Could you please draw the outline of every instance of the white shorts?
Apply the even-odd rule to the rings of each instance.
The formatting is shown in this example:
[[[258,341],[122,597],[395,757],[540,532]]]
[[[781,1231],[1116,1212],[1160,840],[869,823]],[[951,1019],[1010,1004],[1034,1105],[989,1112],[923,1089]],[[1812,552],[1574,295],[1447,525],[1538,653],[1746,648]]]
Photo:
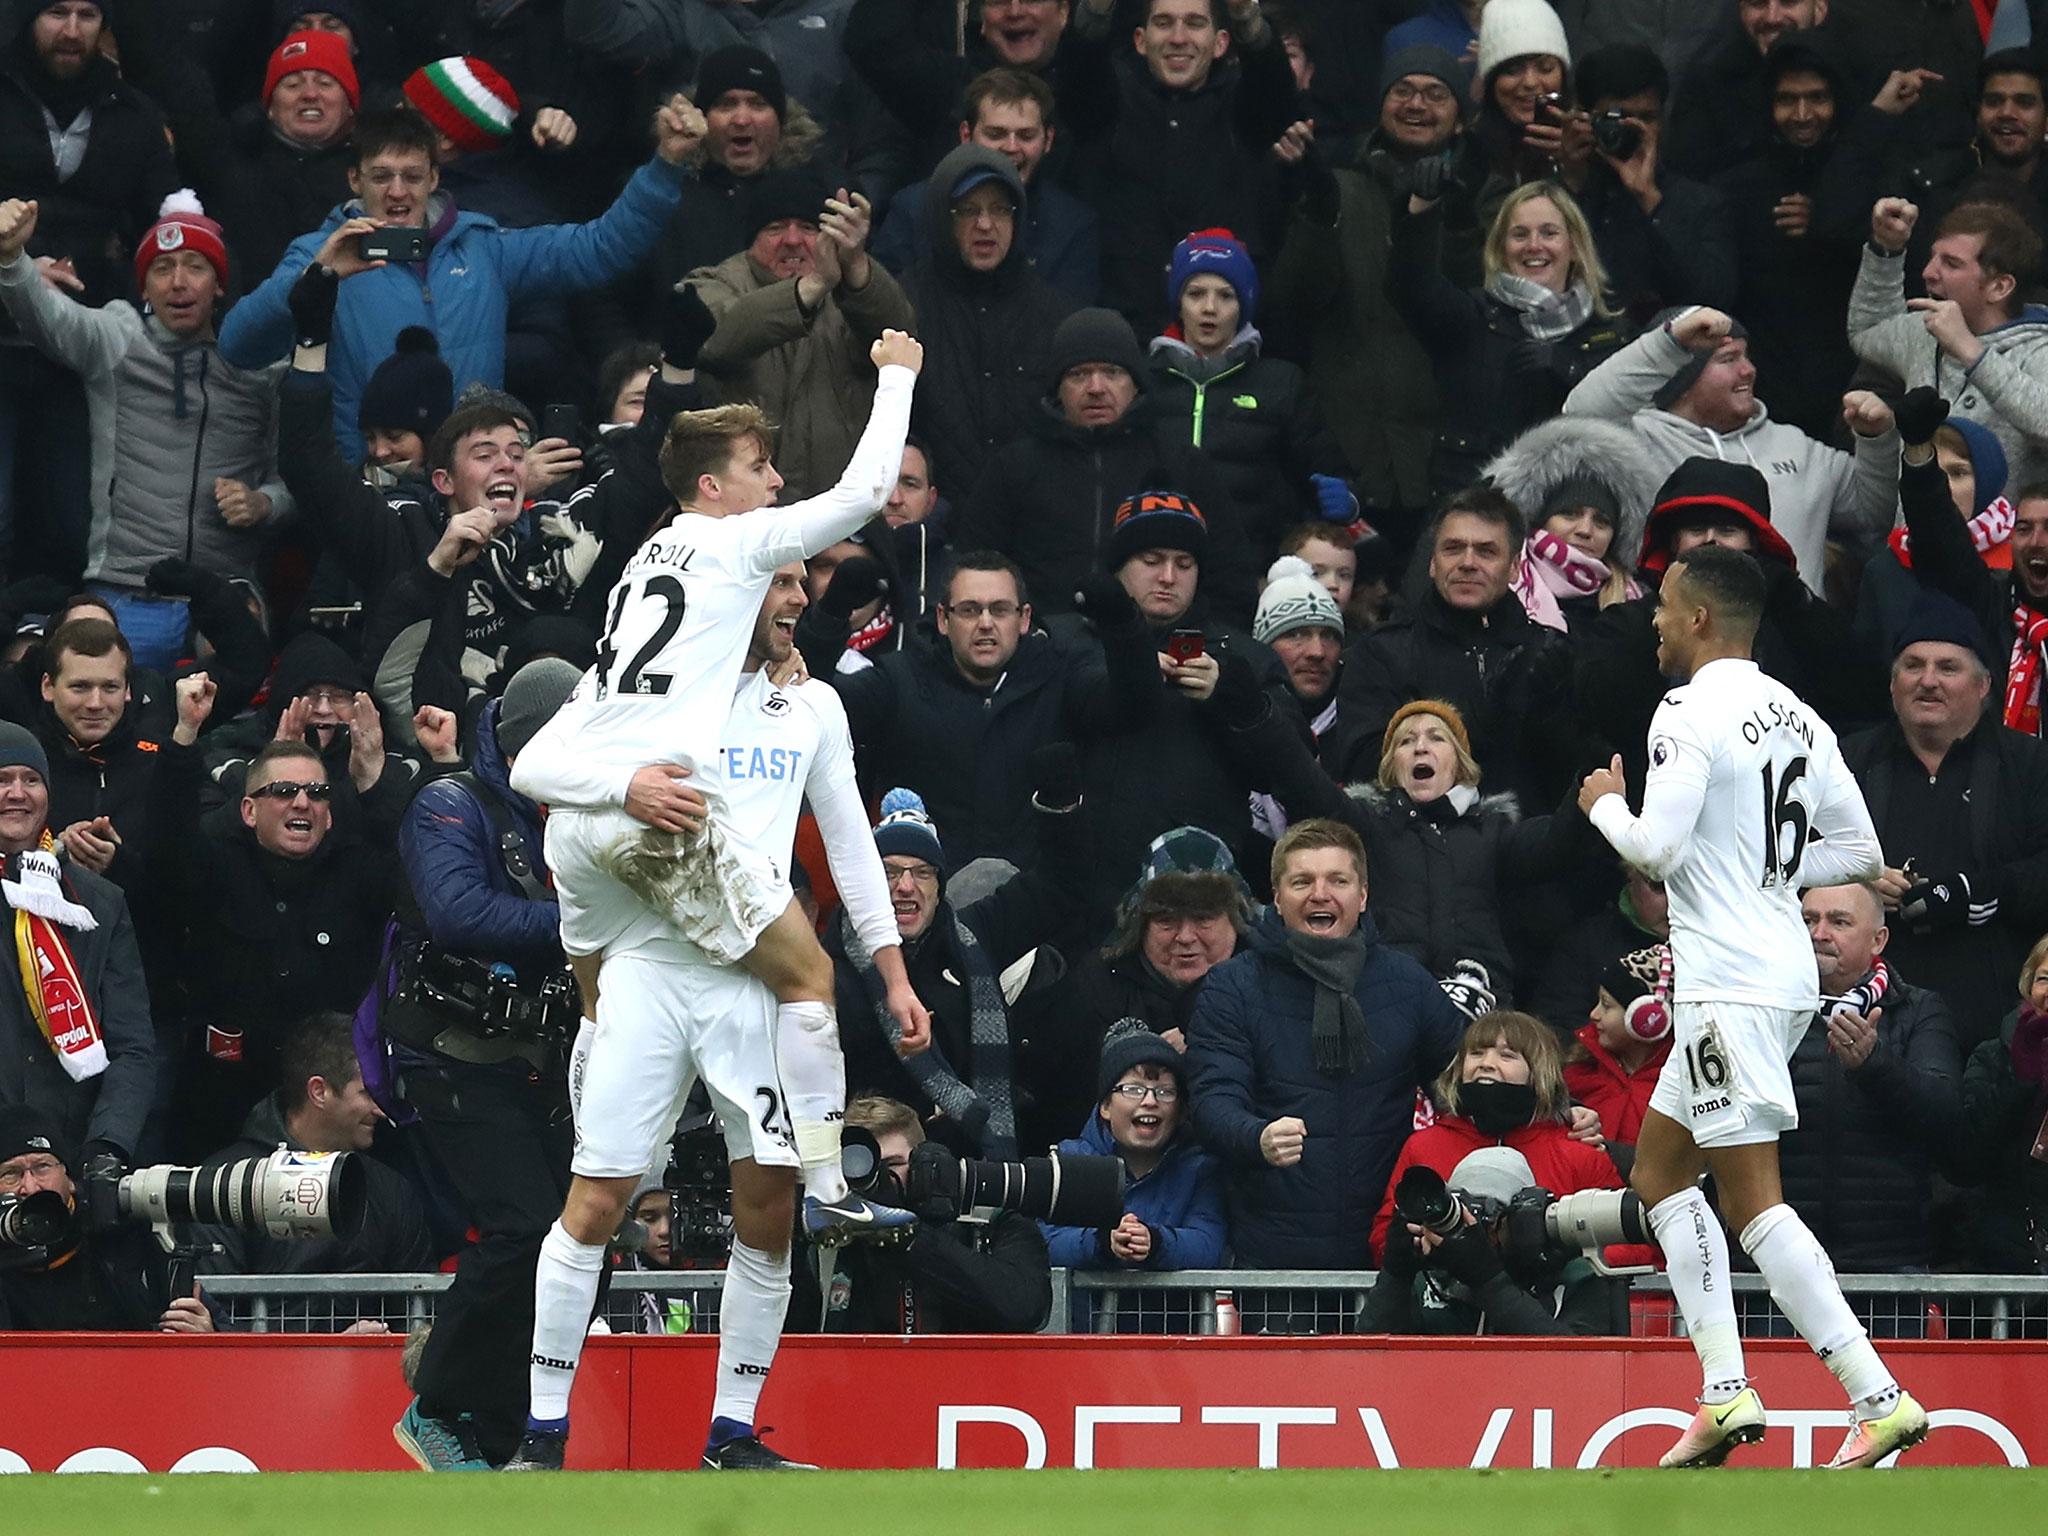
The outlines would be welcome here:
[[[1799,1124],[1789,1062],[1814,1017],[1810,1011],[1728,1002],[1678,1002],[1673,1005],[1673,1048],[1662,1069],[1649,1104],[1689,1129],[1696,1146],[1711,1148],[1773,1142]]]
[[[641,956],[607,957],[601,970],[598,1021],[584,1032],[570,1074],[576,1133],[572,1172],[592,1179],[642,1175],[671,1132],[694,1085],[703,1080],[725,1136],[729,1159],[751,1158],[761,1165],[799,1168],[774,1054],[775,999],[764,985],[735,968],[676,964]]]
[[[563,948],[571,955],[619,955],[643,950],[688,959],[663,938],[681,937],[714,965],[735,964],[753,948],[761,932],[790,905],[791,891],[786,874],[755,853],[714,815],[695,839],[659,832],[617,810],[564,810],[551,813],[546,823],[545,857],[556,886]]]

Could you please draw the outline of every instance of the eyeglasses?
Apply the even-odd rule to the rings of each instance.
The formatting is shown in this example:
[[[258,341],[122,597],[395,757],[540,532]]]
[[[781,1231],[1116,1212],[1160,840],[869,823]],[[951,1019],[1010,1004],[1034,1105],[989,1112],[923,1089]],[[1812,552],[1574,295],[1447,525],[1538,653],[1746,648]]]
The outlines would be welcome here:
[[[310,708],[325,707],[338,710],[351,707],[354,701],[354,694],[344,689],[330,688],[311,688],[299,695]]]
[[[919,884],[936,884],[939,872],[931,865],[922,862],[913,864],[884,864],[885,879],[890,883],[906,877]]]
[[[246,791],[251,798],[270,798],[282,801],[292,800],[302,793],[313,801],[325,801],[331,796],[332,785],[327,782],[300,782],[279,780]]]
[[[1419,99],[1429,106],[1440,108],[1454,102],[1454,92],[1439,83],[1417,87],[1402,81],[1393,85],[1387,92],[1387,99],[1398,105],[1407,105]]]
[[[32,1175],[39,1184],[47,1181],[63,1170],[64,1165],[60,1159],[47,1156],[29,1160],[23,1168],[0,1168],[0,1193],[11,1193],[20,1187],[24,1179]]]
[[[1148,1095],[1161,1105],[1175,1103],[1179,1096],[1178,1088],[1170,1084],[1157,1084],[1129,1082],[1117,1084],[1112,1091],[1117,1097],[1134,1104],[1143,1102]]]
[[[999,601],[988,603],[969,601],[941,605],[947,613],[969,623],[978,622],[984,615],[1000,623],[1015,618],[1021,611],[1020,604],[1008,601]]]
[[[994,224],[1008,224],[1014,222],[1015,208],[1006,201],[992,205],[960,203],[951,206],[951,216],[956,222],[973,223],[984,217]]]
[[[432,172],[427,170],[415,170],[399,171],[380,167],[361,173],[361,179],[380,189],[390,188],[394,183],[412,191],[426,186]]]

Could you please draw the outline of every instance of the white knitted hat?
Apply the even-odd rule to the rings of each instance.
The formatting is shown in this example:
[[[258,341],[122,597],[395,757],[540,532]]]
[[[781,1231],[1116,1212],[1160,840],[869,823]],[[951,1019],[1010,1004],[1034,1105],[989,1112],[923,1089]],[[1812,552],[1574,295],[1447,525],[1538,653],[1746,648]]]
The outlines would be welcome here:
[[[1314,575],[1309,564],[1296,555],[1285,555],[1276,560],[1268,570],[1267,583],[1258,601],[1253,628],[1254,638],[1263,644],[1292,631],[1309,627],[1328,627],[1342,636],[1345,627],[1342,614],[1333,598]]]
[[[1481,16],[1478,44],[1478,67],[1481,80],[1487,79],[1500,65],[1526,55],[1550,55],[1558,58],[1568,67],[1571,61],[1569,46],[1561,20],[1547,0],[1489,0]]]

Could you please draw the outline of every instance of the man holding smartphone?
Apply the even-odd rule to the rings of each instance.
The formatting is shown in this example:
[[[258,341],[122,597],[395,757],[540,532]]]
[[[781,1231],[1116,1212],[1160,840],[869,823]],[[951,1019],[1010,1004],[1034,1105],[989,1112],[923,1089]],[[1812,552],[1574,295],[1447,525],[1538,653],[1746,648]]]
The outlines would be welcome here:
[[[315,387],[331,391],[335,434],[352,463],[363,459],[357,408],[371,370],[393,351],[399,331],[418,324],[434,332],[459,392],[473,381],[503,387],[507,310],[526,299],[579,292],[615,281],[650,256],[680,196],[685,157],[704,134],[703,115],[678,95],[657,112],[657,156],[638,171],[605,215],[585,224],[506,229],[493,219],[460,209],[439,187],[439,131],[412,107],[363,114],[357,120],[349,182],[355,199],[335,209],[322,227],[293,242],[274,273],[233,309],[221,331],[221,355],[244,368],[284,357],[298,338],[291,295],[300,283],[342,281],[333,319],[327,381]]]

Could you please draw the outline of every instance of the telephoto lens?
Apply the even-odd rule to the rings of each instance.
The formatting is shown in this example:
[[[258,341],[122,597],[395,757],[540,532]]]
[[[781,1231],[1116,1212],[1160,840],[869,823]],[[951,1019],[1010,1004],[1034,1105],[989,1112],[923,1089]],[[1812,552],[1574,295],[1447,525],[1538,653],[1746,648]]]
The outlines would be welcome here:
[[[213,1225],[285,1239],[327,1237],[351,1240],[361,1228],[366,1201],[364,1171],[354,1154],[302,1152],[281,1146],[270,1155],[193,1168],[163,1165],[136,1170],[118,1181],[118,1208],[122,1217],[164,1227],[179,1223]]]
[[[1113,1227],[1123,1215],[1125,1170],[1119,1157],[1052,1152],[1048,1157],[1002,1162],[955,1158],[943,1148],[927,1141],[913,1152],[908,1183],[912,1208],[922,1212],[929,1206],[943,1205],[956,1217],[980,1207],[1013,1212],[1062,1225],[1089,1227]]]
[[[1594,1253],[1613,1244],[1654,1244],[1640,1197],[1631,1190],[1595,1189],[1562,1196],[1551,1203],[1544,1216],[1547,1233],[1553,1241]]]
[[[70,1212],[63,1196],[54,1190],[42,1189],[26,1196],[0,1201],[0,1248],[37,1248],[49,1246],[61,1240],[70,1224]]]
[[[1464,1223],[1465,1209],[1460,1197],[1448,1188],[1442,1176],[1428,1167],[1417,1164],[1409,1168],[1397,1183],[1394,1198],[1395,1209],[1401,1218],[1439,1236],[1450,1236]]]

